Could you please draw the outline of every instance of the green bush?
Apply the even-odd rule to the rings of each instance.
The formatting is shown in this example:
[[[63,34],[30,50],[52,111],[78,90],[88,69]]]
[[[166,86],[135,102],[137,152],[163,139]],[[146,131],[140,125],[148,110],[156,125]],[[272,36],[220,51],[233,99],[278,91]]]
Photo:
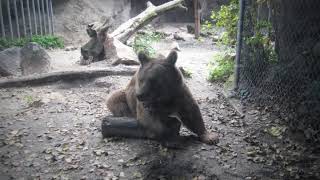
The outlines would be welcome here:
[[[10,40],[0,38],[0,49],[3,49],[13,47],[15,46],[20,47],[24,46],[25,44],[29,42],[33,42],[37,43],[41,46],[47,49],[52,48],[62,48],[64,47],[64,43],[62,39],[58,37],[49,35],[50,36],[32,36],[32,38],[25,38]]]
[[[266,60],[267,61],[271,63],[275,63],[279,60],[275,51],[274,43],[272,43],[270,36],[272,30],[272,26],[270,22],[264,21],[257,21],[255,25],[254,26],[254,35],[250,37],[245,39],[245,41],[248,45],[252,47],[253,50],[259,50],[263,52],[262,55]],[[269,32],[267,33],[261,33],[263,32]]]
[[[144,51],[148,56],[152,57],[156,55],[156,51],[155,50],[152,46],[153,43],[159,41],[160,41],[160,39],[164,38],[164,35],[160,33],[154,32],[147,32],[145,33],[141,33],[136,35],[134,39],[133,48],[136,53],[141,52],[139,51]]]
[[[213,61],[211,61],[208,65],[209,74],[208,79],[211,82],[221,81],[222,82],[226,81],[233,73],[234,69],[234,56],[232,56],[228,53],[225,52],[215,55]]]
[[[185,69],[184,76],[184,77],[188,78],[192,78],[192,73],[189,69]]]
[[[225,30],[222,34],[219,40],[223,43],[221,44],[230,45],[234,45],[236,42],[237,27],[239,8],[239,0],[230,0],[230,4],[221,6],[220,10],[216,11],[212,11],[211,16],[210,15],[211,21],[206,21],[205,26],[208,28],[212,28],[212,23],[215,23],[216,27],[219,27],[224,29]]]
[[[64,47],[64,43],[62,39],[58,37],[54,36],[33,36],[31,41],[34,42],[38,43],[38,44],[47,49],[50,48],[62,48]]]

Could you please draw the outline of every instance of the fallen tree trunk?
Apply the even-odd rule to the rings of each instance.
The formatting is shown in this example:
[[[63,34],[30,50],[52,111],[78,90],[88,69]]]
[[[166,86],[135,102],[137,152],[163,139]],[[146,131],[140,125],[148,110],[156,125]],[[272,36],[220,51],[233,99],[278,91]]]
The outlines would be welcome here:
[[[110,26],[110,20],[108,19],[103,23],[91,23],[87,28],[87,32],[91,39],[89,42],[82,46],[81,51],[81,59],[80,64],[85,65],[89,64],[94,61],[98,61],[105,58],[111,61],[113,65],[122,64],[134,65],[138,65],[137,58],[132,48],[125,45],[126,41],[136,32],[155,18],[161,14],[167,11],[178,7],[183,8],[182,3],[185,0],[173,0],[158,6],[155,6],[150,2],[147,3],[147,9],[138,15],[130,19],[121,25],[111,33],[107,32]],[[105,57],[101,59],[101,55]]]
[[[86,31],[88,35],[91,39],[84,45],[81,48],[81,54],[80,65],[87,65],[91,63],[91,62],[100,61],[104,59],[105,59],[105,54],[104,47],[103,45],[106,38],[106,34],[108,30],[110,27],[109,22],[111,21],[108,19],[102,24],[98,22],[92,23],[88,25]]]
[[[33,86],[51,83],[63,80],[66,81],[78,80],[85,79],[101,77],[106,76],[113,76],[117,75],[126,76],[132,76],[136,71],[135,69],[123,70],[116,70],[105,69],[101,70],[95,70],[73,71],[69,71],[55,72],[43,74],[36,75],[32,75],[19,78],[9,79],[0,80],[0,88],[22,87],[27,86]]]
[[[182,6],[182,2],[184,2],[184,0],[173,0],[158,6],[154,6],[151,2],[147,2],[147,9],[138,15],[130,19],[121,25],[115,30],[111,33],[110,32],[110,37],[116,38],[117,39],[123,43],[127,43],[125,42],[136,32],[144,26],[150,22],[159,15],[169,10],[179,7],[183,8],[187,9],[186,8]]]

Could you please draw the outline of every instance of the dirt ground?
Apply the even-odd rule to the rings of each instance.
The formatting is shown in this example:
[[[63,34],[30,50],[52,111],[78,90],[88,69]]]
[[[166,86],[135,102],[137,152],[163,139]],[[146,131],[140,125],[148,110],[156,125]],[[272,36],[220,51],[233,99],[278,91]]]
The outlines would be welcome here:
[[[185,79],[187,84],[198,102],[207,128],[211,131],[219,132],[221,137],[219,145],[213,146],[207,145],[194,140],[187,141],[182,149],[169,149],[162,146],[157,141],[115,138],[103,139],[100,130],[101,120],[104,116],[111,115],[105,104],[106,99],[111,92],[125,86],[131,77],[119,76],[114,76],[68,82],[59,82],[54,84],[35,87],[31,87],[0,89],[0,179],[148,179],[183,179],[212,180],[291,179],[317,179],[319,175],[319,157],[306,157],[310,153],[311,148],[305,147],[286,137],[287,132],[284,126],[280,124],[277,116],[273,116],[266,107],[247,108],[245,116],[239,115],[222,94],[222,86],[218,83],[210,83],[206,82],[207,70],[207,64],[219,49],[209,40],[200,41],[192,40],[179,42],[181,50],[178,60],[178,65],[188,69],[192,72],[192,78]],[[76,62],[80,55],[78,50],[72,51],[57,50],[49,52],[53,60],[53,71],[66,70],[77,68],[100,68],[107,65],[105,61],[86,66],[79,66]],[[180,134],[190,135],[189,131],[183,128]]]

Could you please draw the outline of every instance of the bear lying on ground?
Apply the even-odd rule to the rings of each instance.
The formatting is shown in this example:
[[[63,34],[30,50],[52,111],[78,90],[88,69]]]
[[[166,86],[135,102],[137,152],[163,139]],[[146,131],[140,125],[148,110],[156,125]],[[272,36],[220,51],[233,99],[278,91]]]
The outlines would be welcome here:
[[[143,53],[139,53],[138,58],[141,64],[139,69],[133,77],[125,89],[119,90],[113,93],[107,100],[107,106],[115,117],[131,117],[136,119],[138,129],[143,129],[143,137],[155,139],[167,139],[179,136],[181,122],[190,130],[198,136],[202,142],[209,144],[213,144],[218,142],[218,134],[208,132],[205,127],[199,107],[183,80],[181,73],[175,65],[177,58],[177,51],[171,51],[169,55],[165,58],[152,59]],[[133,133],[141,133],[139,132],[133,131]]]

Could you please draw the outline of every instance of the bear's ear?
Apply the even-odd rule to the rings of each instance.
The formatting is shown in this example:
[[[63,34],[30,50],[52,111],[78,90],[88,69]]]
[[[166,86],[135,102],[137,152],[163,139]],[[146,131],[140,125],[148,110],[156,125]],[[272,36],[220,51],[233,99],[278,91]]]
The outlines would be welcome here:
[[[176,51],[174,50],[172,50],[169,54],[166,59],[167,62],[173,65],[176,63],[177,59],[178,56]]]
[[[138,60],[140,61],[141,65],[143,65],[147,63],[148,61],[149,63],[149,58],[144,51],[140,51],[138,54]]]

